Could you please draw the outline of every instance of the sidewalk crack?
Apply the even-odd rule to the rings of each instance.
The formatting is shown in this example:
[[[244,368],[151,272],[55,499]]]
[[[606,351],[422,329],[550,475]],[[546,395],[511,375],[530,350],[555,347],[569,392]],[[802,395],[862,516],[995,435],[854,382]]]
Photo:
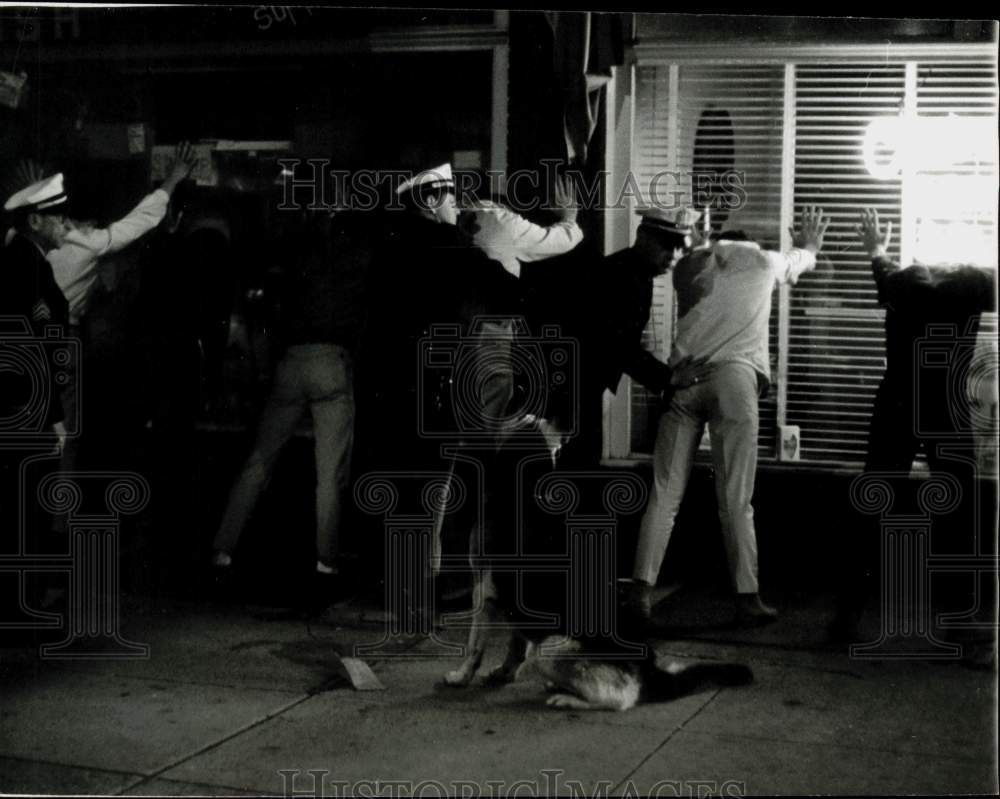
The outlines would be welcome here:
[[[311,698],[313,695],[307,693],[292,701],[222,737],[164,766],[119,790],[116,795],[124,795],[140,786],[148,783],[172,769],[194,758],[204,754],[284,713]]]
[[[654,748],[654,750],[647,755],[620,781],[612,789],[611,794],[616,794],[626,786],[635,774],[673,739],[675,735],[684,729],[687,725],[701,714],[708,706],[712,704],[722,691],[722,688],[715,690],[711,697],[692,714],[670,732],[664,740]]]

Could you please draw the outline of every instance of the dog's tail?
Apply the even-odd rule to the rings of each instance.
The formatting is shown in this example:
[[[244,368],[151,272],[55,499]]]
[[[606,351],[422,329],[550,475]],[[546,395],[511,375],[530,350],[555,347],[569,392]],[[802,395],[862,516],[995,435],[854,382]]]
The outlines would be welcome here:
[[[723,662],[707,662],[675,667],[667,671],[655,666],[645,674],[643,700],[648,701],[665,701],[686,695],[706,686],[739,686],[751,683],[754,678],[752,670],[744,664]]]

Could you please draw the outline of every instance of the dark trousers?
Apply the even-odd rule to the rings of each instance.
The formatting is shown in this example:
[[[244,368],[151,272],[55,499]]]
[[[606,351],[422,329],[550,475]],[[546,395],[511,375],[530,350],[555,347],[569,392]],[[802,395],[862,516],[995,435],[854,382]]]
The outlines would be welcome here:
[[[932,476],[940,476],[948,487],[940,490],[956,494],[956,503],[946,512],[930,513],[930,555],[968,555],[992,546],[992,522],[987,521],[992,512],[985,508],[987,481],[977,479],[975,444],[968,407],[961,404],[962,396],[943,385],[923,385],[915,392],[912,381],[891,382],[885,379],[877,391],[870,428],[865,472],[889,485],[893,499],[889,513],[895,516],[910,515],[917,519],[927,514],[927,497],[921,498],[922,482],[909,477],[914,459],[922,450]],[[857,620],[876,594],[886,568],[881,553],[883,518],[862,513],[847,532],[838,608],[842,620]],[[937,579],[932,588],[935,606],[943,610],[963,611],[971,600],[968,575],[959,575],[950,579]],[[982,590],[990,591],[987,580],[981,582],[979,599],[983,600]]]

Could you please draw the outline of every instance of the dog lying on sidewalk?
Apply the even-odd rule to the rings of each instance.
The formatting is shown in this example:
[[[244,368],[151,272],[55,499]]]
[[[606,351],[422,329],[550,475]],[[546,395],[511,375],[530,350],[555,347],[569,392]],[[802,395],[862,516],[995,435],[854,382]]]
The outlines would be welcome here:
[[[708,662],[662,668],[657,664],[654,650],[647,645],[645,655],[612,655],[605,647],[593,648],[593,642],[567,636],[549,636],[538,641],[530,641],[522,630],[515,629],[510,632],[507,655],[503,663],[488,673],[486,682],[496,685],[506,684],[520,677],[538,676],[551,694],[546,703],[549,707],[579,710],[627,710],[639,703],[670,701],[710,685],[725,686],[745,685],[753,682],[753,673],[748,666],[736,663]],[[477,672],[486,648],[487,632],[480,622],[474,622],[470,635],[469,655],[458,668],[444,674],[445,685],[459,687],[468,685]]]
[[[753,681],[752,671],[745,664],[714,662],[659,668],[653,648],[645,642],[641,620],[619,612],[609,631],[584,637],[566,635],[570,601],[584,607],[603,606],[596,591],[614,591],[614,585],[562,574],[563,582],[544,564],[555,555],[568,552],[564,519],[539,510],[536,493],[539,481],[556,468],[541,436],[535,449],[522,446],[505,448],[486,464],[483,528],[474,530],[470,539],[470,564],[473,569],[473,614],[464,662],[444,675],[444,684],[455,687],[468,686],[479,671],[491,630],[503,626],[510,634],[505,661],[486,676],[487,683],[498,684],[513,682],[519,674],[540,676],[552,693],[546,704],[556,708],[624,711],[641,702],[667,701],[692,692],[706,685],[742,685]],[[509,553],[517,553],[517,567],[499,563],[510,558]],[[584,595],[567,596],[566,587],[571,585]]]

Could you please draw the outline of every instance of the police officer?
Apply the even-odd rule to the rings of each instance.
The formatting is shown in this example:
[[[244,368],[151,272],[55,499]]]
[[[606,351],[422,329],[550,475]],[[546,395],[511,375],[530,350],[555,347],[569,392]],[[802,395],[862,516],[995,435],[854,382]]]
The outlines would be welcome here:
[[[56,346],[34,346],[53,325],[65,336],[69,305],[55,281],[46,253],[60,246],[68,230],[63,214],[67,198],[63,188],[63,176],[59,174],[22,188],[6,200],[4,207],[13,229],[0,253],[0,515],[0,549],[16,552],[15,536],[22,534],[21,525],[13,522],[20,516],[34,529],[33,508],[19,506],[33,494],[31,486],[22,486],[22,468],[26,456],[37,453],[39,443],[52,433],[57,434],[60,448],[66,440],[60,389],[57,379]],[[38,352],[48,361],[44,365],[37,362]],[[40,596],[45,586],[34,584]]]
[[[0,317],[8,317],[6,324],[20,324],[22,334],[29,330],[33,336],[42,337],[47,327],[58,326],[65,335],[68,318],[68,304],[54,278],[53,271],[45,256],[48,252],[61,246],[69,229],[64,214],[67,197],[63,187],[63,177],[61,173],[32,184],[13,194],[4,204],[4,211],[9,215],[14,234],[9,237],[0,257]],[[3,411],[0,417],[5,420],[13,419],[31,402],[30,389],[22,379],[14,377],[18,384],[6,385],[2,393]],[[60,438],[60,446],[64,438],[63,413],[55,380],[56,370],[49,368],[50,389],[44,413],[44,428],[54,430]]]

